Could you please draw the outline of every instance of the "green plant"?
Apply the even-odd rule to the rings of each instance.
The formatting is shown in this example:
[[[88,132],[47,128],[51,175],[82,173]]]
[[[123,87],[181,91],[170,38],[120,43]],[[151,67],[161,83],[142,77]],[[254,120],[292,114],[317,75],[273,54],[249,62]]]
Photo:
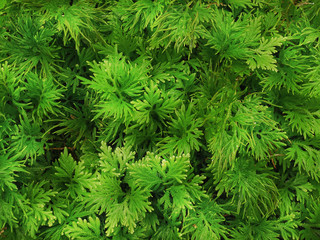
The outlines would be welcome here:
[[[42,239],[46,240],[87,239],[169,239],[246,239],[250,240],[293,239],[315,240],[320,238],[320,64],[320,2],[299,0],[160,0],[124,0],[116,1],[94,0],[16,0],[12,1],[0,0],[0,239],[16,240]]]

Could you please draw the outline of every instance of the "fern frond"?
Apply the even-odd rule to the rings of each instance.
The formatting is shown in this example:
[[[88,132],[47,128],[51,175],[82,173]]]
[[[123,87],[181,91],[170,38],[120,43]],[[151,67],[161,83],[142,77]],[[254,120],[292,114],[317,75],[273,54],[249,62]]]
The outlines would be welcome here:
[[[16,177],[18,172],[21,172],[26,171],[21,167],[23,166],[19,161],[15,161],[17,160],[9,157],[9,154],[1,153],[0,154],[0,177],[1,175],[0,182],[0,190],[5,191],[3,190],[8,189],[11,191],[17,190],[17,187],[15,183],[16,182],[15,177]]]
[[[56,218],[48,207],[48,205],[52,197],[53,197],[58,193],[51,190],[45,190],[44,186],[47,182],[43,181],[39,183],[32,183],[25,187],[21,188],[21,193],[25,198],[19,207],[21,207],[20,212],[21,210],[23,214],[19,217],[24,224],[25,230],[27,232],[33,237],[35,237],[38,230],[41,225],[47,224],[52,225]]]
[[[21,76],[17,72],[16,66],[5,63],[1,65],[0,70],[0,112],[5,114],[9,114],[13,118],[18,118],[19,111],[18,108],[25,107],[25,103],[21,102],[24,98],[25,89],[21,82]]]
[[[185,153],[186,154],[190,153],[195,150],[198,151],[202,145],[200,139],[203,134],[201,130],[199,129],[202,125],[199,119],[195,120],[195,116],[192,112],[193,105],[191,103],[187,108],[184,104],[179,111],[175,111],[176,116],[171,122],[168,130],[169,136],[164,138],[159,144],[163,150],[161,153],[165,154],[169,152],[176,152],[179,154]]]
[[[27,99],[27,101],[31,103],[33,108],[33,114],[37,116],[41,121],[44,116],[48,117],[49,113],[57,114],[57,110],[59,107],[59,101],[62,96],[62,90],[56,87],[53,82],[52,78],[48,78],[44,79],[40,78],[37,74],[29,72],[26,76],[27,80],[25,84]]]
[[[242,217],[250,219],[259,219],[260,216],[270,216],[277,206],[279,198],[278,190],[273,180],[272,172],[263,171],[264,168],[260,165],[254,165],[251,159],[239,158],[235,164],[234,168],[227,171],[222,174],[221,180],[217,182],[216,190],[218,191],[217,196],[220,196],[224,193],[228,194],[231,193],[232,197],[232,203],[235,203],[237,207],[237,212]]]
[[[163,94],[161,90],[157,88],[155,83],[151,82],[149,87],[145,88],[144,98],[141,100],[137,100],[132,102],[134,107],[136,111],[135,112],[134,119],[140,127],[140,131],[141,129],[150,126],[150,128],[157,129],[157,128],[161,129],[165,127],[168,119],[170,115],[179,104],[179,100],[173,96],[171,97]]]
[[[305,204],[305,202],[309,200],[310,196],[310,194],[314,189],[313,185],[308,181],[308,176],[300,174],[295,177],[296,178],[290,179],[288,180],[287,178],[283,177],[280,185],[279,188],[280,197],[279,208],[281,212],[281,215],[287,215],[293,212],[296,208],[297,201],[303,204]]]
[[[65,148],[58,161],[54,163],[55,169],[55,182],[60,193],[66,197],[70,197],[72,199],[82,199],[86,194],[87,190],[90,190],[95,183],[94,179],[92,178],[92,174],[87,171],[86,170],[82,162],[77,163],[73,158],[68,152],[66,148]]]
[[[40,126],[38,123],[32,123],[24,113],[23,116],[20,116],[20,125],[15,125],[15,129],[13,134],[11,138],[12,142],[10,146],[10,153],[19,158],[29,160],[30,159],[31,165],[35,161],[37,157],[44,154],[45,141],[46,140],[42,138],[42,134]]]
[[[276,52],[275,47],[282,45],[283,38],[279,37],[275,37],[270,39],[260,38],[261,34],[261,19],[257,18],[253,21],[250,15],[245,15],[236,21],[234,21],[232,14],[224,11],[216,10],[215,13],[215,23],[211,32],[207,33],[208,45],[215,49],[221,60],[225,59],[228,61],[237,60],[245,60],[251,70],[259,68],[277,71],[276,64],[275,66],[276,61],[272,54]]]
[[[320,153],[318,149],[319,145],[320,144],[310,142],[294,140],[289,148],[286,149],[286,158],[289,160],[294,161],[294,165],[297,166],[300,172],[304,171],[305,172],[313,179],[314,179],[319,182],[320,180],[320,174],[319,176],[320,170],[319,155]]]
[[[225,220],[222,213],[224,212],[223,208],[213,201],[209,201],[205,200],[197,205],[195,209],[190,211],[186,218],[184,222],[183,229],[182,233],[186,236],[189,236],[188,239],[216,239],[227,238],[228,230],[223,224]]]
[[[273,71],[277,72],[278,71],[276,65],[277,61],[275,59],[272,54],[273,54],[277,52],[276,47],[282,46],[283,38],[279,37],[275,38],[271,38],[269,41],[265,39],[262,37],[260,44],[257,49],[252,50],[253,54],[251,55],[247,61],[249,68],[253,70],[257,68],[270,70]]]
[[[89,216],[88,220],[79,218],[77,222],[73,222],[69,225],[65,227],[64,232],[69,238],[83,240],[101,240],[106,239],[105,237],[101,235],[100,228],[100,220],[97,216],[93,217]]]
[[[297,222],[294,220],[295,216],[293,215],[287,215],[287,216],[280,218],[276,220],[261,219],[257,221],[242,223],[232,235],[234,239],[245,240],[254,239],[263,240],[267,239],[270,240],[274,240],[279,239],[279,236],[284,237],[282,238],[286,240],[295,239],[299,239],[299,236],[297,232]]]
[[[132,64],[126,61],[126,59],[120,55],[112,56],[100,63],[90,63],[91,69],[93,73],[93,79],[90,80],[82,78],[83,83],[87,85],[101,96],[101,100],[96,111],[97,113],[96,117],[103,115],[103,117],[113,117],[116,119],[121,119],[128,120],[132,115],[133,107],[131,101],[138,98],[142,95],[143,89],[146,83],[148,70],[148,64],[144,62],[139,64]]]
[[[164,12],[164,10],[168,4],[166,1],[159,1],[155,2],[148,0],[139,0],[134,3],[129,0],[125,0],[119,2],[113,10],[116,15],[121,19],[124,30],[130,34],[134,34],[141,33],[147,28],[151,30],[153,25],[156,20],[156,18]]]
[[[55,58],[57,58],[57,51],[59,48],[55,46],[53,37],[56,32],[53,28],[45,25],[38,19],[33,19],[29,16],[20,17],[13,22],[12,21],[10,31],[1,37],[1,53],[8,54],[10,62],[16,65],[26,73],[39,68],[40,73],[50,77],[53,66],[55,66]]]
[[[57,119],[58,123],[55,127],[57,129],[54,133],[59,135],[64,134],[70,136],[70,140],[76,145],[80,140],[85,139],[92,139],[95,134],[97,128],[95,122],[91,120],[93,120],[94,116],[93,112],[94,108],[94,99],[87,93],[83,100],[84,104],[80,106],[78,104],[74,103],[72,108],[67,108],[66,111],[67,115],[61,119]]]
[[[191,7],[188,5],[179,5],[174,8],[170,8],[163,14],[156,18],[156,19],[150,29],[155,29],[153,34],[150,40],[150,44],[151,48],[155,48],[164,47],[165,50],[172,44],[174,44],[174,48],[179,52],[180,49],[188,45],[190,52],[196,47],[197,43],[202,36],[205,32],[204,23],[211,22],[212,14],[211,9],[207,8],[203,5],[199,4],[195,4],[195,5]]]

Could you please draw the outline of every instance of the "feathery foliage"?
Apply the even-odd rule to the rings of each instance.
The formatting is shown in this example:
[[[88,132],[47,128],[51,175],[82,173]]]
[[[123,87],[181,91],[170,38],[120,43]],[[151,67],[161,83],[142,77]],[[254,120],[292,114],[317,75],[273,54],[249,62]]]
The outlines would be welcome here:
[[[237,239],[252,240],[291,239],[314,240],[320,238],[320,43],[320,2],[315,0],[189,0],[122,0],[118,1],[92,0],[0,0],[0,239],[12,240],[125,239],[173,240],[178,239]]]

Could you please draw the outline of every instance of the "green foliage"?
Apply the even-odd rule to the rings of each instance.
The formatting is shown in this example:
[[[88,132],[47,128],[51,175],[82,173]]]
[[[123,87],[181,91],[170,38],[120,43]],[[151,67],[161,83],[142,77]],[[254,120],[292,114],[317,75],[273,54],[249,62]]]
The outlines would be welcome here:
[[[72,107],[65,109],[65,114],[62,119],[56,119],[59,123],[55,127],[56,130],[55,133],[60,135],[64,134],[68,136],[72,140],[74,144],[78,143],[82,138],[91,139],[94,135],[96,127],[92,120],[94,116],[93,110],[94,108],[94,99],[87,94],[84,99],[84,103],[85,104],[81,105],[74,103]]]
[[[44,181],[36,184],[32,183],[25,187],[21,188],[21,193],[25,200],[19,204],[22,209],[22,214],[18,217],[22,224],[24,231],[28,233],[31,237],[35,237],[39,227],[42,225],[46,225],[51,226],[55,220],[56,217],[53,215],[52,211],[48,208],[48,204],[51,199],[56,193],[49,189],[44,189],[43,186],[47,183]]]
[[[225,219],[222,213],[227,212],[220,205],[214,202],[210,201],[202,201],[197,207],[197,208],[190,212],[185,221],[185,225],[183,226],[185,230],[185,234],[187,234],[188,238],[195,239],[221,239],[222,237],[227,238],[226,234],[228,233],[227,227],[223,225]]]
[[[216,10],[214,16],[215,22],[212,29],[212,32],[207,33],[208,45],[215,49],[220,58],[230,61],[235,60],[245,60],[251,70],[258,68],[271,70],[273,71],[277,71],[276,65],[276,61],[273,57],[272,54],[276,52],[276,47],[280,47],[283,41],[281,37],[277,36],[267,39],[261,35],[261,18],[252,19],[251,14],[244,15],[236,21],[234,21],[232,14],[225,11]]]
[[[294,215],[288,215],[285,217],[280,218],[277,220],[272,220],[262,219],[258,221],[247,222],[246,224],[242,223],[238,228],[238,230],[233,233],[233,238],[236,239],[246,240],[247,239],[266,239],[270,240],[275,239],[279,239],[279,235],[284,239],[299,239],[296,229],[298,225],[294,221]]]
[[[229,98],[223,106],[216,106],[217,111],[211,110],[209,117],[214,118],[214,122],[218,127],[214,129],[209,129],[212,137],[209,140],[209,145],[210,149],[213,153],[213,160],[212,164],[224,168],[229,164],[233,165],[233,162],[237,159],[237,154],[245,152],[259,160],[266,160],[275,149],[286,145],[282,142],[286,137],[285,133],[277,127],[277,122],[272,119],[272,115],[269,108],[263,105],[261,97],[253,95],[248,95],[242,100],[235,100],[231,91],[230,96],[221,96],[221,98]],[[225,114],[223,119],[221,114]]]
[[[70,154],[68,155],[66,148],[63,154],[62,154],[57,163],[53,165],[55,168],[55,179],[54,183],[58,186],[55,186],[59,189],[59,193],[63,195],[72,199],[77,199],[81,200],[86,194],[86,190],[91,188],[94,183],[94,179],[91,178],[92,174],[85,170],[82,162],[76,163]]]
[[[88,222],[85,218],[84,220],[80,218],[79,217],[78,222],[73,222],[72,225],[67,226],[65,230],[66,235],[72,239],[85,239],[92,240],[105,239],[102,235],[101,237],[100,228],[100,219],[96,216],[95,219],[90,216],[88,219],[89,220]]]
[[[202,134],[201,130],[199,128],[201,127],[201,123],[200,119],[195,119],[195,115],[191,113],[193,106],[192,104],[186,109],[185,105],[182,105],[181,109],[175,112],[177,117],[171,121],[168,131],[168,136],[163,139],[164,146],[163,147],[164,149],[163,154],[171,151],[180,153],[189,153],[194,149],[198,151],[201,144],[199,140]]]
[[[1,75],[0,82],[0,95],[1,99],[0,104],[1,111],[3,118],[8,118],[4,116],[7,115],[12,118],[16,118],[18,114],[18,108],[23,106],[24,105],[20,102],[24,91],[23,85],[22,87],[20,83],[20,78],[16,68],[13,66],[8,64],[8,62],[5,62],[5,63],[1,65],[0,71]]]
[[[5,55],[9,55],[10,62],[20,66],[22,70],[26,73],[34,69],[40,68],[45,74],[49,74],[52,67],[54,67],[54,60],[57,56],[57,51],[58,49],[54,44],[53,38],[55,31],[49,27],[43,25],[39,19],[33,20],[30,16],[18,17],[18,22],[8,22],[8,30],[11,30],[1,36],[1,53]]]
[[[286,150],[287,153],[286,158],[292,161],[293,159],[295,167],[296,166],[298,166],[300,173],[302,169],[313,179],[317,180],[319,183],[319,152],[317,149],[319,146],[319,142],[312,143],[309,143],[301,141],[294,141],[291,146],[287,149]]]
[[[139,130],[143,129],[143,127],[148,127],[158,129],[162,129],[166,126],[166,121],[172,113],[179,103],[178,99],[163,94],[161,90],[157,89],[157,85],[151,81],[150,88],[148,87],[145,88],[144,99],[140,100],[133,101],[133,105],[136,111],[134,117],[135,120],[139,126]]]
[[[44,154],[45,141],[42,137],[41,129],[39,123],[32,123],[32,121],[28,119],[28,117],[24,114],[23,118],[20,116],[20,125],[15,125],[15,129],[11,138],[12,142],[10,146],[10,151],[17,157],[28,160],[29,158],[31,161],[31,163],[39,156]]]
[[[133,65],[127,62],[125,58],[119,54],[114,55],[116,56],[110,56],[109,59],[105,60],[101,63],[94,63],[89,65],[93,68],[91,70],[94,75],[94,80],[89,80],[83,79],[83,83],[89,85],[89,87],[97,92],[100,96],[101,100],[97,106],[97,117],[103,115],[104,118],[108,117],[112,117],[116,119],[122,119],[126,122],[133,113],[133,107],[131,101],[138,98],[142,93],[143,88],[147,79],[147,62],[143,62],[139,65],[135,64]]]
[[[92,0],[16,0],[12,1],[0,0],[0,239],[12,240],[125,239],[157,239],[161,240],[190,239],[246,239],[250,240],[297,239],[315,240],[320,238],[320,106],[320,28],[320,1],[264,0],[183,1],[179,0],[122,0],[118,1]]]
[[[155,29],[150,39],[150,47],[155,48],[163,47],[165,51],[173,42],[173,44],[175,49],[179,52],[181,48],[186,46],[190,49],[190,53],[196,46],[198,41],[205,32],[205,24],[211,21],[212,16],[212,12],[210,8],[206,8],[203,4],[197,3],[191,7],[191,3],[190,3],[183,5],[177,4],[169,7],[163,14],[156,18],[151,26],[151,30]]]
[[[233,196],[231,202],[234,202],[237,207],[237,212],[243,216],[250,216],[250,218],[259,218],[259,216],[269,216],[277,206],[278,200],[278,191],[275,184],[272,179],[272,172],[268,172],[265,167],[257,165],[253,167],[253,162],[248,159],[238,159],[233,169],[224,172],[216,187],[218,198],[223,193]]]
[[[40,79],[37,75],[33,73],[26,74],[27,81],[24,88],[28,90],[26,94],[27,96],[27,101],[32,103],[33,110],[33,114],[42,119],[44,115],[48,116],[49,113],[55,113],[59,106],[58,100],[62,97],[61,90],[56,87],[53,82],[52,78],[44,79]]]

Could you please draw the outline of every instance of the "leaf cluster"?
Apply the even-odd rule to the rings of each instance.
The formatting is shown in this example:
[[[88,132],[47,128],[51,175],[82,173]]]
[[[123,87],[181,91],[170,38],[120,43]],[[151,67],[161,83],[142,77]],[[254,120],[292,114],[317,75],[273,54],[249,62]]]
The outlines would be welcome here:
[[[319,239],[320,217],[320,107],[320,46],[319,41],[320,5],[319,1],[263,0],[184,1],[178,0],[124,0],[116,1],[94,0],[15,0],[0,2],[0,239],[41,239],[50,240],[85,239],[238,239]]]

